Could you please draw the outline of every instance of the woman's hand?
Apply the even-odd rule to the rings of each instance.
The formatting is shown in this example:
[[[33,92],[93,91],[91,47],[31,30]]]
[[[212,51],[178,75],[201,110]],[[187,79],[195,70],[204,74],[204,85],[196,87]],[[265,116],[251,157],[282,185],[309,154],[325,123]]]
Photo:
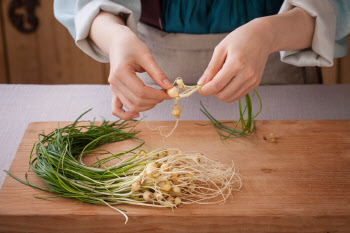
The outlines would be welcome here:
[[[157,104],[166,99],[171,99],[164,90],[157,90],[146,85],[137,77],[136,72],[147,72],[158,85],[165,89],[172,87],[172,85],[160,68],[159,68],[149,50],[129,28],[124,26],[119,26],[123,28],[118,28],[113,37],[113,42],[110,48],[110,60],[111,68],[108,80],[111,88],[113,97],[112,102],[112,110],[113,114],[124,120],[131,119],[139,116],[139,112],[146,111],[153,108]],[[123,104],[128,110],[126,113],[122,108]]]
[[[204,84],[199,93],[204,96],[213,95],[219,99],[228,103],[232,102],[243,97],[258,86],[261,80],[267,59],[270,53],[283,50],[303,49],[311,46],[315,24],[315,19],[302,9],[297,7],[282,14],[256,19],[238,28],[227,36],[215,49],[211,60],[203,75],[198,82],[198,84]]]
[[[260,27],[256,21],[251,22],[238,28],[227,36],[215,49],[211,60],[207,68],[198,83],[199,84],[206,83],[199,92],[203,96],[213,95],[219,99],[228,103],[229,103],[241,98],[259,85],[268,56],[271,51],[271,40],[269,35]]]
[[[111,68],[108,80],[112,93],[112,113],[123,120],[127,120],[138,117],[140,112],[146,111],[153,108],[157,104],[167,99],[171,99],[164,90],[158,90],[145,85],[137,76],[135,72],[147,72],[157,85],[165,89],[171,88],[172,84],[156,63],[148,48],[128,27],[121,25],[122,21],[116,16],[106,13],[100,13],[98,17],[95,19],[91,29],[90,37],[102,51],[108,54],[110,58],[110,64]],[[128,111],[123,111],[123,106],[127,107]]]

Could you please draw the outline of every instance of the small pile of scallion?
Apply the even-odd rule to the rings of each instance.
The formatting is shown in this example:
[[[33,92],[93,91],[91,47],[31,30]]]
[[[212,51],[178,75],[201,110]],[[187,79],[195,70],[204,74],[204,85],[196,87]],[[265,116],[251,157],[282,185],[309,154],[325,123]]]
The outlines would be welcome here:
[[[262,109],[262,102],[258,92],[254,90],[252,95],[248,94],[245,95],[245,108],[242,107],[244,102],[240,99],[238,100],[239,110],[239,120],[235,121],[219,121],[214,118],[208,111],[204,106],[202,102],[200,102],[201,106],[201,111],[211,122],[210,124],[213,126],[219,135],[221,140],[224,140],[230,138],[237,138],[251,135],[255,131],[256,127],[254,119],[258,116]],[[255,96],[258,98],[260,106],[259,105],[259,110],[254,116],[252,106],[251,97]],[[197,124],[203,126],[203,124]],[[233,126],[229,127],[233,124]]]

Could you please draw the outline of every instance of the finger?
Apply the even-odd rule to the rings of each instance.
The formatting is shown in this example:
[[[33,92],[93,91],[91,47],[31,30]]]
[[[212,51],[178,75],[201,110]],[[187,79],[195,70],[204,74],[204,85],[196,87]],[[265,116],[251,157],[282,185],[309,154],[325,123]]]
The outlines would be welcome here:
[[[242,98],[246,95],[252,91],[257,87],[255,86],[253,86],[251,87],[245,91],[243,92],[241,93],[243,94],[238,94],[238,97],[235,97],[235,95],[232,99],[231,101],[230,99],[228,103],[235,101]]]
[[[129,112],[125,112],[122,108],[123,106],[120,100],[116,95],[112,94],[112,105],[111,103],[112,114],[116,116],[121,119],[125,120],[129,120],[137,117],[140,115],[133,113]]]
[[[149,75],[155,82],[157,85],[165,89],[168,89],[173,87],[172,83],[169,80],[165,74],[160,68],[156,62],[154,58],[151,54],[150,54],[142,57],[140,61],[141,63],[141,65]]]
[[[230,103],[237,100],[242,98],[247,94],[254,90],[257,86],[248,82],[244,84],[235,94],[228,98],[226,102],[229,103]]]
[[[154,99],[160,101],[162,101],[169,98],[165,91],[156,89],[145,85],[135,73],[134,71],[129,70],[125,70],[121,72],[120,77],[119,79],[127,86],[130,91],[134,93],[140,98],[150,99]]]
[[[215,75],[219,72],[223,65],[225,61],[226,57],[226,51],[220,47],[216,47],[214,51],[210,62],[209,63],[208,67],[207,67],[202,76],[198,81],[197,83],[198,85],[202,85],[208,82],[213,79]]]
[[[245,72],[241,74],[243,76],[238,78],[243,82],[243,83],[240,88],[236,89],[236,91],[231,93],[235,93],[227,100],[230,102],[237,100],[243,97],[248,93],[255,89],[259,84],[262,76],[263,70],[262,68],[260,72],[255,72],[255,70],[250,67],[250,68],[245,69]]]
[[[139,107],[145,106],[148,105],[154,105],[161,102],[160,100],[143,98],[137,96],[136,94],[129,90],[129,88],[122,82],[118,80],[118,86],[110,85],[112,92],[116,93],[120,92],[122,95],[127,96],[130,101],[135,105]]]
[[[254,77],[250,77],[245,73],[240,73],[233,79],[231,81],[224,89],[215,95],[217,98],[228,103],[241,98],[247,93],[249,92],[252,87],[255,87],[255,81]]]
[[[213,79],[204,85],[203,86],[200,90],[200,94],[203,96],[214,95],[218,93],[224,89],[235,76],[236,76],[240,69],[240,67],[235,65],[230,62],[225,62],[225,63],[222,68]]]
[[[139,117],[139,112],[140,112],[146,111],[151,109],[156,105],[148,105],[140,107],[138,107],[131,103],[131,102],[127,97],[123,95],[119,92],[117,95],[120,100],[124,106],[128,109],[129,112],[134,114],[138,114]]]

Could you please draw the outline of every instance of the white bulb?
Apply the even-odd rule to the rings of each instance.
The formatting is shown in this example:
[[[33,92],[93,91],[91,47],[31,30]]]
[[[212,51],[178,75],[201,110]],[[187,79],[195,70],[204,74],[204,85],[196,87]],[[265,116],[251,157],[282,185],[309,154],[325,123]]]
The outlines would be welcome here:
[[[174,87],[172,88],[167,90],[167,94],[171,97],[174,98],[179,96],[179,92],[178,88]]]

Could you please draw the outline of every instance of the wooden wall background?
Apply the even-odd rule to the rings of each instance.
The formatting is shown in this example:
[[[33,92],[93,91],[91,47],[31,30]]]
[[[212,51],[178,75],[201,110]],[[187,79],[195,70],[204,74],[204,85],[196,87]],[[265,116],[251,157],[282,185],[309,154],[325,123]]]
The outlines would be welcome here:
[[[6,47],[4,39],[4,30],[2,22],[3,15],[1,14],[3,13],[1,3],[0,5],[0,83],[8,83],[8,77],[7,68],[6,57],[5,50],[6,52]]]
[[[78,49],[68,32],[55,18],[53,12],[53,0],[41,0],[40,5],[36,10],[36,14],[39,18],[39,28],[32,34],[24,34],[16,30],[9,21],[8,12],[8,6],[11,0],[0,0],[0,83],[43,84],[106,84],[109,71],[109,65],[98,63]],[[337,59],[334,66],[330,68],[323,68],[322,72],[325,83],[329,84],[334,83],[350,83],[350,54],[346,57],[341,59]],[[349,44],[350,46],[350,37],[348,37]]]
[[[334,64],[332,67],[322,68],[323,82],[325,84],[347,83],[350,83],[350,51],[348,48],[348,53],[345,57],[341,58],[335,59]],[[350,48],[350,34],[347,38],[348,47]]]
[[[75,45],[74,41],[68,32],[55,18],[53,12],[53,0],[41,0],[40,5],[36,10],[36,14],[39,19],[39,28],[32,34],[24,34],[15,29],[11,23],[8,16],[8,6],[11,0],[0,0],[1,4],[2,12],[0,27],[3,27],[4,34],[2,39],[6,42],[5,50],[8,70],[7,78],[1,78],[1,82],[15,83],[30,84],[28,83],[41,84],[106,84],[109,71],[108,65],[97,62],[85,54]],[[1,57],[1,50],[0,48],[1,69],[5,60]],[[2,70],[0,76],[4,77]]]

